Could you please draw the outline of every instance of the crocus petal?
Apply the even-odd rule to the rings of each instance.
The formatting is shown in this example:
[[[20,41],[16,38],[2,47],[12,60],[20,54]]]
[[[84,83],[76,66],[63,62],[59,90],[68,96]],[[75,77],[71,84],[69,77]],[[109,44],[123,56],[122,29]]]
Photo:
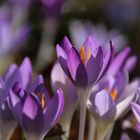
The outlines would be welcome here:
[[[31,97],[30,95],[28,96],[27,97],[24,103],[23,110],[23,114],[24,114],[31,119],[34,119],[36,117],[38,108],[36,101],[32,98],[34,97]]]
[[[21,77],[21,81],[23,85],[23,88],[26,89],[30,82],[31,81],[32,67],[30,60],[27,56],[26,59],[25,57],[21,65],[20,66],[19,70],[20,72]]]
[[[71,51],[70,49],[67,61],[68,68],[70,73],[73,80],[75,81],[77,69],[80,63],[82,63],[80,57],[80,56],[76,49],[75,48],[71,48]]]
[[[44,125],[44,129],[48,130],[49,131],[56,123],[58,118],[62,112],[64,103],[63,94],[61,90],[57,90],[57,91],[53,97],[50,101],[50,103],[48,105],[47,109],[45,113],[45,124],[46,124],[48,125]]]
[[[132,101],[131,106],[132,110],[138,122],[140,123],[140,105],[137,104],[133,102]]]
[[[135,91],[135,90],[131,93],[132,94],[127,96],[129,97],[127,97],[116,105],[116,115],[114,119],[114,120],[118,119],[130,110],[130,103],[136,100],[138,96],[139,90]]]
[[[61,46],[57,45],[56,48],[57,56],[59,60],[61,66],[68,77],[71,78],[70,74],[68,70],[67,63],[67,55],[64,50]]]
[[[114,105],[113,101],[111,97],[107,91],[108,90],[103,90],[101,91],[95,95],[91,102],[92,102],[92,105],[93,103],[96,110],[96,113],[99,114],[100,118],[101,117],[107,113]]]
[[[52,69],[51,76],[51,81],[53,90],[56,91],[58,88],[57,83],[61,83],[61,84],[65,85],[67,77],[63,70],[58,62],[56,62],[53,67]],[[59,71],[59,75],[58,73]]]
[[[99,75],[100,71],[102,67],[103,61],[103,54],[100,48],[99,51],[96,57],[94,58],[92,55],[86,65],[86,69],[88,76],[88,80],[89,84],[93,84],[97,79]]]
[[[63,59],[67,59],[67,55],[64,49],[58,44],[56,46],[56,51],[58,59],[60,57],[62,57]]]
[[[39,85],[44,83],[44,80],[42,75],[38,75],[31,85],[29,87],[27,91],[30,92],[34,92],[36,87],[39,86]]]
[[[95,58],[96,55],[95,51],[99,46],[98,47],[94,40],[92,36],[88,36],[88,38],[86,40],[83,45],[84,47],[86,58],[88,58],[88,51],[89,49],[91,53]]]
[[[12,88],[16,81],[17,82],[21,82],[21,79],[19,69],[16,69],[13,74],[9,77],[9,79],[5,81],[6,88],[8,89]]]
[[[105,73],[106,73],[112,62],[114,58],[114,49],[112,45],[109,46],[109,51],[105,57],[104,60],[102,68],[100,74],[98,78],[99,81]]]
[[[119,72],[118,71],[122,70],[122,69],[125,65],[125,63],[131,51],[132,50],[128,47],[126,48],[118,54],[115,58],[108,71],[108,74],[115,75]]]
[[[70,81],[62,69],[59,63],[55,63],[55,64],[52,70],[51,75],[51,83],[54,93],[58,90],[57,89],[61,88],[64,94],[64,96],[66,103],[65,101],[65,106],[63,107],[67,106],[66,108],[74,105],[78,98],[76,91],[76,89],[72,82]],[[59,71],[59,75],[58,73]],[[73,101],[73,105],[72,103]]]
[[[31,135],[31,134],[35,136],[39,136],[39,138],[41,134],[42,135],[43,126],[46,125],[48,125],[44,123],[44,117],[41,106],[38,103],[34,97],[35,96],[31,96],[29,95],[26,99],[23,107],[23,111],[22,118],[23,116],[22,123],[23,121],[23,126],[22,126],[24,130],[26,133],[26,135]]]
[[[21,83],[20,82],[16,82],[13,86],[12,89],[14,93],[17,93],[15,94],[21,98],[24,98],[25,93]]]
[[[132,72],[134,68],[136,65],[137,60],[137,56],[132,56],[128,58],[125,65],[125,69],[129,71],[130,72]]]
[[[119,95],[122,94],[125,89],[126,85],[128,85],[129,81],[129,76],[127,71],[124,71],[117,73],[116,78],[116,84],[117,96],[121,96]]]
[[[9,90],[9,101],[10,109],[14,118],[21,124],[22,124],[22,107],[23,109],[22,102],[20,100],[20,98],[11,90]]]
[[[86,70],[84,64],[81,62],[78,66],[76,73],[75,84],[79,87],[83,87],[83,88],[87,86],[88,84],[88,78]]]
[[[11,64],[6,71],[2,77],[3,81],[4,81],[8,80],[17,68],[18,67],[14,64]]]
[[[67,55],[72,47],[72,45],[67,37],[65,36],[62,41],[61,44],[61,45],[66,53]]]
[[[139,92],[139,80],[135,80],[128,85],[126,87],[124,91],[121,95],[116,101],[116,103],[118,103],[124,100],[128,97],[132,95],[133,95],[133,93],[137,92],[135,91]]]

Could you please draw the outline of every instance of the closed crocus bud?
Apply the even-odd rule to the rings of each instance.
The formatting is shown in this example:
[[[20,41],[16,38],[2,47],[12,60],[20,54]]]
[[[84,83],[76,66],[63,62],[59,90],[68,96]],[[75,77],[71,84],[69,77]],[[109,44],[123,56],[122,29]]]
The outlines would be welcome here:
[[[116,75],[118,76],[109,76],[104,79],[100,82],[99,82],[95,91],[94,89],[91,95],[88,104],[88,108],[94,119],[95,119],[97,132],[97,139],[103,139],[108,132],[109,132],[110,128],[114,122],[114,121],[118,119],[128,112],[130,109],[130,104],[131,102],[136,100],[138,96],[138,92],[139,81],[135,81],[129,84],[128,81],[128,76],[126,72],[121,72]],[[101,132],[100,130],[101,128]]]
[[[63,109],[63,105],[64,103],[62,90],[57,90],[55,94],[51,99],[47,90],[43,84],[39,84],[41,85],[32,85],[34,90],[33,90],[29,92],[26,90],[24,90],[25,94],[25,96],[23,97],[19,96],[21,95],[20,92],[23,91],[22,89],[18,90],[18,93],[16,89],[15,91],[14,89],[9,91],[9,103],[10,109],[14,118],[18,121],[20,125],[23,129],[26,135],[27,140],[43,140],[43,139],[48,132],[57,122],[57,121],[61,114]],[[21,84],[19,83],[18,83],[16,84]]]

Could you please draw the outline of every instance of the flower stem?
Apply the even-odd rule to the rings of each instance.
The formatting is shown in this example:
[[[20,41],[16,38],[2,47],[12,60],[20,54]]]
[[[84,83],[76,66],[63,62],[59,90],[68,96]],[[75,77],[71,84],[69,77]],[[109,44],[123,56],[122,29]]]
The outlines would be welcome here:
[[[78,140],[84,140],[84,135],[85,125],[86,111],[86,100],[83,99],[85,98],[83,98],[80,103],[80,118],[79,131],[79,135]]]
[[[25,133],[26,140],[43,140],[45,136],[45,135],[31,134],[33,133],[27,134]]]
[[[113,123],[112,125],[112,123],[107,123],[99,122],[97,123],[96,121],[96,140],[104,140],[106,136],[106,134],[107,136],[112,128]]]
[[[68,119],[70,120],[66,120],[68,121],[66,122],[61,123],[62,127],[62,128],[65,133],[66,134],[62,135],[62,140],[67,140],[69,137],[70,129],[71,123],[71,119]]]
[[[112,132],[114,127],[114,123],[112,123],[112,125],[110,127],[109,131],[106,136],[105,139],[106,140],[110,140]]]
[[[89,114],[89,127],[88,140],[93,140],[95,137],[95,130],[96,132],[95,125],[95,121],[93,117],[92,118],[91,114]]]

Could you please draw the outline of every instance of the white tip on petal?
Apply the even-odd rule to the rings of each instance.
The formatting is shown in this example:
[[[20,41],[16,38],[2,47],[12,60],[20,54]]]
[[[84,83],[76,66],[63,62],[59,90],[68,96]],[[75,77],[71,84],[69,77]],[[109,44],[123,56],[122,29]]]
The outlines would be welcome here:
[[[136,100],[137,99],[139,90],[138,90],[134,92],[130,95],[127,96],[129,97],[127,97],[119,103],[117,104],[116,109],[116,114],[114,120],[118,119],[120,117],[126,113],[130,110],[130,103]]]

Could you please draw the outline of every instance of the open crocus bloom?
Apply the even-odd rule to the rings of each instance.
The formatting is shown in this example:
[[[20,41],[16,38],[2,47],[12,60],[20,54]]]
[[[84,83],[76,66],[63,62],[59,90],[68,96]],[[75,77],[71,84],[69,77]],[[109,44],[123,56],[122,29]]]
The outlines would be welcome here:
[[[69,40],[65,37],[62,42],[61,45],[57,45],[56,52],[57,50],[57,55],[61,66],[66,74],[72,81],[75,85],[83,89],[84,87],[88,87],[92,85],[100,79],[107,70],[111,63],[114,55],[114,52],[111,43],[107,46],[102,48],[102,46],[100,47],[95,44],[91,36],[90,35],[79,50],[78,50],[72,46],[72,45]],[[107,49],[102,49],[105,48]]]
[[[22,63],[19,67],[17,65],[13,64],[9,66],[9,67],[3,75],[3,76],[0,77],[0,125],[1,135],[2,139],[6,139],[10,135],[16,124],[15,120],[13,118],[9,109],[7,100],[8,94],[9,89],[11,89],[15,83],[16,82],[21,82],[23,86],[26,89],[31,88],[33,87],[29,87],[30,81],[31,83],[32,71],[32,67],[29,58],[25,58]],[[40,81],[43,81],[40,79],[42,79],[40,75],[39,77]]]
[[[139,85],[139,81],[135,81],[129,84],[128,83],[128,74],[127,76],[126,72],[119,72],[116,77],[110,76],[109,78],[109,76],[104,79],[98,85],[96,91],[94,90],[90,97],[90,99],[88,105],[89,110],[93,115],[95,119],[102,120],[111,121],[115,120],[119,118],[127,112],[130,108],[130,102],[135,101],[138,95],[136,91],[137,91]]]
[[[83,140],[84,136],[85,121],[86,111],[86,104],[91,92],[90,91],[95,84],[99,81],[108,69],[111,63],[114,56],[114,50],[111,42],[107,44],[106,43],[106,47],[100,47],[96,45],[92,37],[90,35],[79,50],[78,50],[72,46],[72,45],[66,36],[61,43],[61,45],[57,45],[56,49],[58,58],[61,66],[64,71],[71,81],[73,82],[76,87],[77,92],[80,98],[80,117],[79,136],[78,140]]]
[[[56,92],[58,88],[61,88],[63,92],[64,96],[64,100],[65,100],[63,112],[61,116],[61,122],[62,128],[65,133],[65,137],[68,138],[69,136],[70,126],[73,115],[76,108],[77,107],[78,99],[77,93],[74,85],[73,84],[68,78],[62,69],[59,63],[55,63],[55,64],[52,70],[51,75],[51,83],[54,93]],[[59,75],[58,73],[59,71]]]
[[[131,102],[136,100],[138,95],[137,90],[139,85],[139,81],[135,81],[129,84],[128,81],[128,77],[127,72],[121,72],[114,76],[107,76],[106,78],[99,82],[97,86],[93,91],[88,102],[88,108],[94,119],[95,119],[97,132],[97,139],[100,139],[101,136],[102,138],[102,140],[111,128],[112,125],[113,127],[113,123],[116,119],[120,119],[119,118],[130,110],[130,104]],[[102,131],[100,134],[99,131]],[[102,136],[101,135],[102,132]]]
[[[14,117],[19,123],[25,132],[26,136],[28,140],[43,140],[44,137],[51,128],[56,124],[57,120],[61,114],[62,112],[64,102],[63,99],[63,94],[61,90],[57,90],[55,94],[51,99],[47,90],[44,86],[45,85],[41,84],[37,86],[33,85],[34,88],[35,89],[29,92],[28,92],[21,87],[23,86],[19,83],[15,83],[15,84],[12,90],[9,91],[9,101],[10,109]]]

